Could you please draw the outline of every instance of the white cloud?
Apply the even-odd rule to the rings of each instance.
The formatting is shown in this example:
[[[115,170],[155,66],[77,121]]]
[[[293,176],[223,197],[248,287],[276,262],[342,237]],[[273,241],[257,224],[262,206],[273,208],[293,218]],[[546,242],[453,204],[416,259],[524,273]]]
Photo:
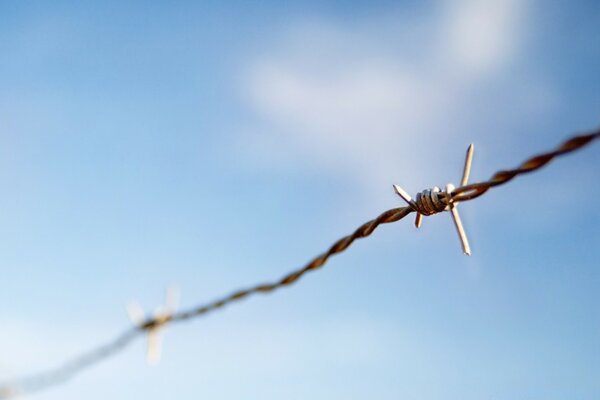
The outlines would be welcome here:
[[[486,85],[507,78],[507,70],[521,47],[526,8],[521,2],[496,0],[485,2],[461,0],[437,9],[429,10],[411,19],[401,14],[390,17],[372,17],[361,25],[340,25],[311,22],[291,28],[278,47],[256,57],[247,70],[247,97],[261,122],[243,138],[243,148],[258,156],[259,161],[275,168],[297,165],[306,170],[307,166],[371,186],[386,186],[400,177],[409,188],[419,189],[424,180],[434,179],[433,171],[443,171],[449,160],[456,161],[472,137],[465,138],[465,128],[480,117],[468,112],[472,105],[480,102]],[[450,171],[446,179],[456,180],[460,171]],[[460,142],[448,155],[453,138]],[[418,165],[427,164],[427,168],[413,168]]]
[[[472,73],[484,73],[492,71],[509,61],[514,55],[518,48],[523,29],[522,19],[525,13],[525,2],[518,0],[490,0],[486,1],[468,0],[459,0],[451,4],[447,11],[444,29],[447,49],[465,71]]]

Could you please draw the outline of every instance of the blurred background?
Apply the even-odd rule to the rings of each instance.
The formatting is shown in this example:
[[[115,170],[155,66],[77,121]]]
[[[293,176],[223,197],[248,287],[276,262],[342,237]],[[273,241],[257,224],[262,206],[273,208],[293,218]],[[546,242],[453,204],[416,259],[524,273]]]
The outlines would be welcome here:
[[[600,125],[600,3],[596,1],[320,1],[294,2],[2,1],[0,14],[0,381],[50,368],[130,327],[124,305],[136,298],[148,312],[161,303],[167,284],[179,285],[183,310],[250,284],[273,280],[300,266],[364,222],[404,202],[392,192],[394,182],[411,192],[459,181],[466,147],[475,142],[472,181],[487,179],[496,170],[515,166],[529,156],[552,148],[569,136]],[[266,399],[591,399],[600,397],[600,300],[598,180],[600,148],[595,144],[460,207],[474,255],[463,257],[449,214],[426,218],[417,232],[410,218],[382,228],[294,286],[268,296],[256,297],[201,319],[166,328],[162,363],[152,368],[145,365],[143,340],[65,384],[32,396],[39,400],[163,398]]]

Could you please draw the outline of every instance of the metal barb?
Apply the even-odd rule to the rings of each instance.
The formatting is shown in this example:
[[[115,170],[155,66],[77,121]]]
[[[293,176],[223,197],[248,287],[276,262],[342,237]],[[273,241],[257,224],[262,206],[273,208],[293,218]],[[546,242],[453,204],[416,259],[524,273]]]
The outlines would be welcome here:
[[[418,229],[421,226],[424,215],[431,215],[445,211],[450,211],[452,218],[460,240],[463,251],[465,255],[471,255],[471,251],[468,239],[466,234],[457,208],[458,202],[451,197],[455,189],[454,185],[449,183],[444,193],[437,187],[425,190],[417,194],[415,200],[403,189],[398,185],[393,185],[395,191],[411,208],[416,214],[415,225]],[[461,181],[461,187],[467,185],[470,173],[474,151],[474,146],[472,143],[467,150]]]
[[[450,212],[462,246],[463,252],[467,256],[471,255],[471,251],[468,239],[465,232],[457,207],[458,202],[450,202],[448,206]],[[454,187],[451,183],[446,186],[446,193],[451,193]]]
[[[178,302],[179,294],[177,287],[173,286],[168,286],[166,293],[165,305],[157,308],[150,319],[146,319],[143,311],[137,302],[130,302],[126,307],[129,318],[138,328],[147,331],[147,344],[146,359],[148,364],[153,366],[158,364],[160,360],[162,343],[161,331],[170,320],[175,313]]]
[[[409,206],[413,207],[415,204],[410,195],[398,185],[394,184],[393,187],[396,192]]]
[[[412,200],[411,196],[403,189],[399,186],[399,185],[395,184],[393,186],[396,193],[407,203],[410,208],[416,211],[416,213],[415,224],[416,228],[420,228],[422,221],[422,215],[417,211],[417,206],[416,202]]]
[[[470,173],[473,156],[474,150],[474,144],[471,143],[468,148],[467,150],[464,167],[463,169],[463,173],[460,184],[461,187],[467,185]]]

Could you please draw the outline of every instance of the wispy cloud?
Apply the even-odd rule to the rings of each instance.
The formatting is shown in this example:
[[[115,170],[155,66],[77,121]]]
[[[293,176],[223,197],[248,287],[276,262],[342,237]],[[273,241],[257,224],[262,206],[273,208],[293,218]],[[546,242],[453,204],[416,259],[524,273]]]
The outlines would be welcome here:
[[[441,50],[447,49],[450,58],[468,77],[478,73],[487,74],[495,72],[500,68],[510,62],[519,50],[525,31],[525,24],[527,13],[526,2],[515,0],[492,0],[483,2],[472,0],[460,0],[447,3],[442,24]]]
[[[351,177],[366,185],[387,185],[400,177],[399,171],[411,169],[410,176],[403,176],[405,184],[419,186],[424,179],[431,179],[430,172],[442,170],[449,160],[446,151],[451,140],[458,139],[466,145],[471,137],[465,138],[465,129],[483,117],[466,111],[485,98],[492,105],[500,104],[485,91],[499,83],[518,86],[518,82],[511,80],[510,70],[526,41],[525,25],[528,9],[523,2],[498,0],[487,2],[461,0],[408,15],[368,17],[359,25],[310,21],[291,27],[280,43],[252,62],[247,71],[247,99],[261,122],[244,137],[244,147],[259,155],[256,160],[277,168],[312,165],[316,169],[338,176]],[[450,156],[455,160],[463,145]],[[429,168],[413,168],[426,162]],[[447,177],[456,180],[457,170]]]

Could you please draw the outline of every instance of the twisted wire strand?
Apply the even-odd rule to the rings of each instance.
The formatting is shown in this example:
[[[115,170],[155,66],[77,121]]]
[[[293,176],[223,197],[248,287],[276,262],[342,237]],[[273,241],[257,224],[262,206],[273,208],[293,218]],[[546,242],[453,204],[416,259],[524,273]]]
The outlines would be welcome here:
[[[143,332],[140,328],[134,327],[123,332],[112,340],[72,359],[57,368],[28,377],[0,387],[0,399],[6,399],[26,394],[30,394],[66,382],[76,374],[118,353],[128,346],[133,340]]]
[[[307,273],[321,268],[331,256],[342,252],[348,248],[355,240],[366,237],[372,234],[379,225],[398,221],[414,211],[409,207],[402,207],[389,210],[383,213],[376,218],[365,223],[355,230],[352,234],[340,239],[335,243],[324,253],[316,257],[302,268],[288,274],[276,282],[258,285],[251,288],[240,290],[220,299],[208,304],[186,312],[177,313],[172,315],[169,321],[183,321],[197,316],[202,315],[254,294],[271,292],[294,283]],[[153,321],[148,321],[151,326]]]
[[[321,268],[330,257],[346,250],[355,240],[369,236],[381,225],[398,221],[417,210],[413,207],[393,208],[383,213],[376,218],[363,224],[351,234],[338,240],[325,252],[315,258],[303,267],[288,274],[275,282],[258,285],[238,291],[209,303],[189,310],[173,314],[165,318],[156,318],[150,319],[141,325],[127,330],[111,341],[71,360],[59,367],[33,376],[0,386],[0,399],[6,399],[40,390],[65,382],[80,372],[116,354],[126,348],[136,337],[157,326],[187,320],[204,315],[247,297],[261,293],[269,293],[292,284],[296,282],[307,273]],[[491,188],[505,183],[519,175],[539,169],[557,157],[578,150],[600,137],[600,129],[590,133],[574,137],[566,141],[553,151],[535,156],[524,162],[516,169],[497,171],[490,180],[456,188],[447,196],[438,196],[437,191],[427,192],[424,196],[423,202],[431,201],[423,211],[429,213],[440,212],[443,207],[438,202],[454,202],[472,200],[482,195]]]
[[[554,150],[549,152],[537,155],[525,161],[518,167],[514,169],[497,171],[488,181],[479,182],[467,185],[457,188],[451,192],[451,197],[454,202],[471,200],[481,196],[491,188],[508,182],[519,175],[534,171],[543,167],[555,158],[578,150],[592,142],[594,140],[600,138],[600,128],[589,133],[573,137],[567,140]]]
[[[186,320],[203,315],[254,294],[263,293],[268,293],[292,284],[297,281],[308,272],[321,268],[331,256],[341,253],[349,247],[355,240],[369,236],[381,225],[398,221],[408,215],[413,211],[410,207],[402,207],[389,210],[383,213],[376,218],[363,224],[351,234],[340,239],[336,242],[324,253],[316,257],[302,268],[288,274],[276,282],[258,285],[247,289],[237,291],[229,295],[205,305],[159,319],[154,318],[147,321],[140,326],[125,331],[111,341],[71,360],[59,367],[0,387],[0,399],[8,399],[19,395],[36,392],[51,386],[55,386],[68,380],[80,372],[116,354],[131,344],[136,337],[157,326]]]

